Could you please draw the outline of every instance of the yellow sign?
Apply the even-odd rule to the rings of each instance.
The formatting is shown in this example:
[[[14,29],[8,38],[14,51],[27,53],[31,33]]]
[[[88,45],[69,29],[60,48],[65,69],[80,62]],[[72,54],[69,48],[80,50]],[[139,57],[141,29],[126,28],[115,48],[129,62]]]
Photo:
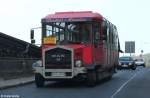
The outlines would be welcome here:
[[[54,37],[51,36],[49,37],[45,37],[44,40],[44,44],[56,44],[56,37],[52,36]]]

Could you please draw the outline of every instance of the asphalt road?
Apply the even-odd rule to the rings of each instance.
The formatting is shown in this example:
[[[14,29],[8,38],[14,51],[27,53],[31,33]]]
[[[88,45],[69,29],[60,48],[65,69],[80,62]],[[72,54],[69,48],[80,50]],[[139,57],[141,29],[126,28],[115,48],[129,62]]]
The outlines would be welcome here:
[[[18,98],[150,98],[150,92],[149,94],[150,88],[150,75],[149,77],[150,72],[150,68],[148,68],[138,67],[135,71],[131,70],[123,70],[119,71],[114,75],[112,79],[108,81],[104,81],[100,83],[95,87],[91,88],[85,86],[84,83],[78,82],[79,83],[71,82],[60,82],[54,83],[48,82],[44,88],[36,88],[36,85],[35,87],[34,83],[28,85],[20,86],[3,90],[0,91],[0,98],[4,97],[1,95],[16,95],[17,97]]]

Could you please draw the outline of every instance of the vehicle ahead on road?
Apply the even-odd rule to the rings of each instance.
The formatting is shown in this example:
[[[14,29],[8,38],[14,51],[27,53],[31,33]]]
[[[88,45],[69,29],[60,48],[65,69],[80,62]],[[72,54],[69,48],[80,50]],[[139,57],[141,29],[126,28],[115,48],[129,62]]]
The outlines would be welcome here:
[[[132,57],[128,56],[124,56],[119,58],[119,62],[118,69],[127,68],[132,68],[130,69],[134,70],[136,69],[136,65],[134,59]]]
[[[54,14],[50,14],[42,19],[42,47],[42,62],[40,66],[35,67],[35,82],[37,87],[41,87],[44,85],[44,81],[49,80],[53,80],[55,81],[71,79],[80,77],[86,80],[88,85],[91,86],[95,85],[97,81],[98,81],[104,78],[111,78],[114,72],[114,70],[118,64],[119,53],[120,47],[119,43],[119,39],[116,26],[107,20],[101,15],[97,13],[94,13],[90,11],[85,11],[81,12],[58,12]],[[34,37],[34,27],[31,31],[31,42],[33,43],[35,42]]]
[[[135,63],[137,66],[141,66],[145,67],[145,62],[143,58],[138,58],[140,59],[135,59]]]

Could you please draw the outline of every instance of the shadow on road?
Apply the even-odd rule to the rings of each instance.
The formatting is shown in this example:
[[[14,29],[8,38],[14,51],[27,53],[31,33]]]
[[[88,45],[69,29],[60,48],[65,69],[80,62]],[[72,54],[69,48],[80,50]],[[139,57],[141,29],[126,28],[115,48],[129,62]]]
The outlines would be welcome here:
[[[86,81],[78,81],[72,80],[68,80],[66,81],[52,82],[47,81],[45,84],[46,85],[42,88],[85,88],[89,87],[86,85]],[[107,82],[111,80],[109,79],[104,79],[100,81],[96,84],[96,86],[90,88],[94,88],[98,86],[102,85]]]

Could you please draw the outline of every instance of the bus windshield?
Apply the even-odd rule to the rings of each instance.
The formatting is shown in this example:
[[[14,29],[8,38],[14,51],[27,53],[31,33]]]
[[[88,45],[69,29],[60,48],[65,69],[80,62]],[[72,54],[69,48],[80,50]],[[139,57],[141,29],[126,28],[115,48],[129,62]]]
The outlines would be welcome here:
[[[74,44],[81,43],[89,43],[90,41],[90,34],[92,29],[92,25],[91,23],[83,22],[53,22],[46,24],[45,27],[42,28],[45,29],[43,33],[44,33],[43,36],[44,34],[43,38],[48,37],[55,37],[56,39],[56,44],[61,44],[76,43]]]

